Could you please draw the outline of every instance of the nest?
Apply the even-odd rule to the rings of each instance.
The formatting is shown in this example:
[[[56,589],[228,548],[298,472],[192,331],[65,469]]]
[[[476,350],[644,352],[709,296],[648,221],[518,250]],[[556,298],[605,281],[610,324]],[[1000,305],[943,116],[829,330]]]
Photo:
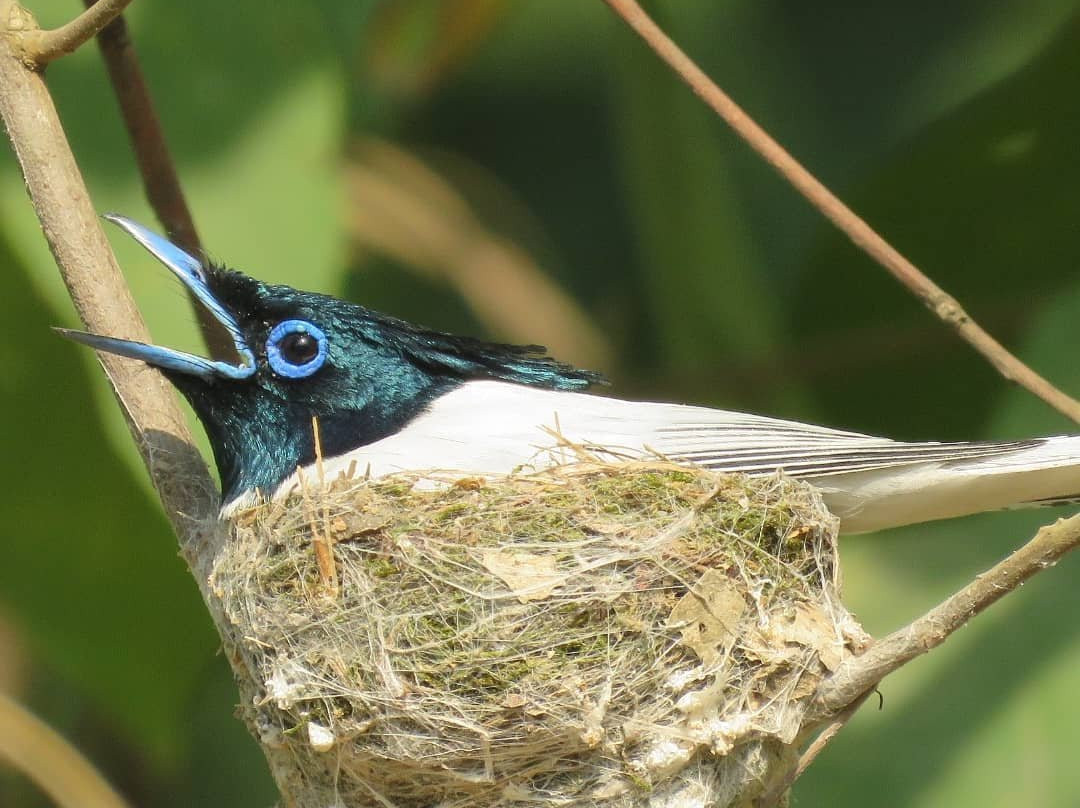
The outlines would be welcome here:
[[[715,474],[656,462],[616,465],[582,464],[498,480],[462,480],[433,489],[413,475],[366,481],[345,480],[285,503],[266,504],[240,514],[212,575],[212,587],[237,632],[238,647],[259,692],[247,718],[265,747],[292,760],[292,804],[306,806],[482,807],[526,802],[564,806],[722,806],[747,804],[787,771],[813,692],[861,634],[837,597],[836,521],[810,487],[781,477],[751,478]]]

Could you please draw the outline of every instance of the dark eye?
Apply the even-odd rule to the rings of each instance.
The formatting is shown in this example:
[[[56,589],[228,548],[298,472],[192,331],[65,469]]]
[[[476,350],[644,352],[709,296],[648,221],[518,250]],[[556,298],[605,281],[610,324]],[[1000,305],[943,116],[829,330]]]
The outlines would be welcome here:
[[[291,364],[299,366],[307,363],[317,356],[319,349],[319,341],[308,333],[289,333],[278,344],[281,357]]]
[[[287,320],[277,324],[271,331],[266,344],[267,359],[272,369],[279,375],[289,378],[304,378],[316,372],[325,362],[327,351],[327,340],[325,334],[314,324],[301,320]]]

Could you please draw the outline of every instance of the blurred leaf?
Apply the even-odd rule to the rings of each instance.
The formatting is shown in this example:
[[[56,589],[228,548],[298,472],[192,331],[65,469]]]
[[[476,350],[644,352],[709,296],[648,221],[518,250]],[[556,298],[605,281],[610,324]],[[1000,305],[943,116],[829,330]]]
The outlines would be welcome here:
[[[354,299],[439,328],[548,345],[561,356],[591,366],[606,364],[606,350],[594,333],[608,331],[611,342],[622,338],[620,329],[608,327],[621,318],[632,319],[624,307],[632,292],[631,246],[624,213],[612,191],[616,169],[605,108],[595,101],[604,88],[602,63],[592,57],[594,35],[611,19],[601,5],[552,0],[552,4],[513,3],[472,60],[451,73],[428,100],[401,117],[391,135],[399,147],[423,160],[429,179],[437,173],[440,189],[425,184],[417,199],[424,209],[359,207],[355,196],[349,211],[350,227],[367,230],[390,228],[409,237],[394,242],[412,255],[395,248],[395,260],[358,254],[347,291]],[[575,299],[589,321],[562,328],[565,317],[547,318],[546,311],[566,309]],[[514,272],[488,272],[496,253],[517,268]],[[416,275],[418,252],[424,252],[428,276]],[[485,247],[476,256],[460,249],[462,243]],[[530,262],[542,267],[545,278],[524,270]],[[352,103],[366,106],[370,96],[360,91]],[[518,293],[548,287],[540,298]],[[470,240],[478,225],[484,229],[483,240]],[[462,220],[459,214],[463,204],[471,215]],[[371,136],[360,129],[358,139]],[[562,295],[549,294],[561,286]]]
[[[756,252],[739,227],[738,194],[725,153],[729,145],[715,116],[639,42],[625,31],[616,37],[616,78],[615,109],[622,152],[627,201],[637,226],[637,235],[645,269],[641,278],[668,365],[699,367],[727,355],[746,357],[764,354],[777,334],[778,323],[775,298],[769,293],[758,270]]]
[[[196,220],[211,254],[233,261],[234,245],[264,244],[265,238],[251,238],[269,231],[286,234],[287,261],[308,250],[308,263],[328,274],[340,267],[341,248],[336,223],[341,197],[337,169],[345,107],[340,66],[334,62],[330,38],[337,33],[335,9],[358,5],[323,1],[313,7],[282,5],[269,14],[264,4],[247,0],[222,5],[208,0],[195,0],[182,6],[132,4],[126,18]],[[91,45],[49,67],[48,84],[99,211],[120,211],[152,225],[126,135],[119,121],[115,101],[96,50]],[[5,182],[1,197],[15,250],[31,259],[28,265],[52,265],[35,220],[30,213],[14,161],[4,160]],[[37,275],[51,302],[66,309],[66,296],[53,271]],[[39,0],[46,7],[60,6],[66,15],[74,8],[69,0]],[[298,220],[296,211],[309,212],[309,221]],[[276,255],[268,248],[256,257]]]
[[[0,245],[0,265],[4,266],[5,294],[0,297],[0,313],[18,342],[5,341],[0,353],[5,372],[0,387],[0,407],[13,427],[2,431],[0,454],[10,461],[0,471],[5,498],[5,520],[0,537],[6,556],[0,568],[0,595],[6,610],[19,622],[34,654],[61,673],[73,690],[87,694],[157,767],[175,766],[183,754],[185,699],[216,643],[194,585],[176,554],[176,543],[155,501],[149,500],[102,436],[84,356],[48,329],[58,319],[44,306],[5,245]]]
[[[482,42],[507,6],[506,0],[399,0],[378,5],[369,25],[365,28],[361,52],[367,55],[366,64],[371,92],[403,97],[416,96],[428,92],[465,58]]]
[[[414,272],[440,279],[455,288],[489,330],[503,339],[520,343],[540,343],[561,359],[592,369],[603,369],[610,361],[610,346],[569,295],[554,282],[522,248],[490,231],[465,199],[449,182],[413,155],[386,142],[369,139],[356,144],[346,175],[350,200],[349,230],[357,250],[374,251],[394,259]]]
[[[191,808],[195,806],[220,806],[224,808],[264,808],[275,804],[278,794],[262,751],[249,735],[236,715],[237,689],[231,671],[221,658],[204,670],[205,674],[191,698],[188,730],[191,742],[190,765],[181,777],[177,777],[169,791],[169,805],[175,808]]]
[[[770,113],[778,125],[788,122],[794,131],[815,130],[822,148],[815,147],[814,166],[834,183],[864,168],[867,159],[888,152],[933,122],[1026,66],[1067,26],[1078,5],[1076,0],[1025,0],[1019,3],[996,0],[959,0],[945,4],[930,2],[899,4],[863,3],[840,0],[819,5],[774,0],[750,5],[768,20],[760,35],[736,50],[714,48],[715,57],[743,64],[743,71],[752,76],[764,72],[780,95],[787,88],[812,88],[813,108],[793,107],[800,112],[797,121],[773,104]],[[687,32],[706,44],[716,25],[703,24]],[[798,104],[799,96],[788,95],[787,104]],[[818,157],[829,159],[828,165],[817,165]],[[721,7],[718,3],[711,12],[718,16]],[[776,54],[778,42],[788,47]],[[823,148],[830,140],[835,148]]]

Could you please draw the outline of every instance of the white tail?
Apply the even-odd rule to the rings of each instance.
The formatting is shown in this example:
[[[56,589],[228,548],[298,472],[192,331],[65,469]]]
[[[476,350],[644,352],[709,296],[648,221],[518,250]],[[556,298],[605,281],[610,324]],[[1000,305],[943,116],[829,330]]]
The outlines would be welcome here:
[[[991,456],[924,463],[917,462],[880,469],[810,478],[810,482],[821,488],[826,504],[841,520],[841,530],[846,533],[862,532],[1010,507],[1059,504],[1080,501],[1080,436],[1062,436],[1041,439],[1034,445]]]

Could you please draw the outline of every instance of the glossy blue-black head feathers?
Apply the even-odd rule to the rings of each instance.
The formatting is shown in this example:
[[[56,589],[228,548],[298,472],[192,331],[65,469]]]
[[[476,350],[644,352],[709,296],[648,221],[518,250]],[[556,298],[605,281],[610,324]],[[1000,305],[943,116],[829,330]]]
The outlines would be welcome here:
[[[209,265],[207,281],[217,300],[233,314],[251,346],[263,345],[273,325],[289,318],[313,321],[328,333],[331,356],[340,366],[357,364],[356,350],[387,360],[402,361],[430,373],[464,380],[485,378],[556,390],[582,390],[603,381],[601,374],[579,369],[546,356],[543,346],[501,344],[430,330],[334,297],[295,289],[288,286],[267,284],[234,270]]]
[[[164,348],[74,332],[64,333],[93,347],[143,360],[160,368],[189,401],[208,433],[221,478],[225,502],[256,487],[267,494],[299,467],[315,461],[313,418],[317,419],[322,451],[329,458],[394,434],[422,412],[436,398],[471,380],[492,379],[555,390],[581,390],[602,380],[598,374],[574,368],[545,356],[539,346],[502,345],[428,330],[333,297],[265,283],[237,271],[198,262],[135,223],[121,219],[117,222],[142,242],[176,274],[231,332],[242,362],[237,365],[215,362]]]

